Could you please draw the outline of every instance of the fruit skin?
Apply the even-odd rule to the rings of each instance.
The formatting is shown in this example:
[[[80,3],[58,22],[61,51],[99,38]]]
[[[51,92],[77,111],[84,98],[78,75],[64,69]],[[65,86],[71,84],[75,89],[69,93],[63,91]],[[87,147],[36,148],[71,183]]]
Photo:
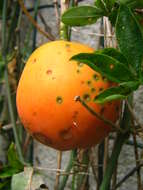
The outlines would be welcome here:
[[[109,87],[113,84],[104,79],[85,64],[80,64],[74,61],[68,61],[72,56],[82,52],[83,53],[92,53],[94,50],[87,46],[76,42],[58,41],[49,42],[35,50],[29,58],[21,76],[17,90],[17,95],[16,99],[19,116],[25,128],[29,131],[32,136],[42,143],[59,150],[67,150],[77,148],[86,148],[95,145],[105,138],[111,130],[111,127],[95,117],[84,107],[80,103],[75,101],[75,97],[79,96],[98,113],[102,115],[113,122],[117,120],[119,112],[119,102],[108,103],[103,105],[95,104],[92,99],[102,90]]]

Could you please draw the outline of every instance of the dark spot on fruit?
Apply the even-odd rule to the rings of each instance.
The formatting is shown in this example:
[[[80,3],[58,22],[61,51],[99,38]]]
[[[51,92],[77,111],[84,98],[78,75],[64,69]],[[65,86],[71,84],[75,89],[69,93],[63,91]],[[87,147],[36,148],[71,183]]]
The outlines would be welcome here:
[[[77,71],[78,75],[80,72],[80,70],[78,68]]]
[[[81,83],[82,84],[86,83],[82,80]]]
[[[99,92],[103,91],[105,89],[101,87],[100,89],[99,87]]]
[[[36,116],[37,114],[37,112],[33,112],[33,116]]]
[[[52,80],[55,80],[56,78],[57,77],[52,77]]]
[[[94,80],[98,81],[99,80],[99,76],[96,74],[94,74],[93,77]]]
[[[74,111],[72,118],[75,119],[76,119],[79,113],[78,111]]]
[[[52,70],[48,69],[46,72],[46,74],[50,75],[51,73],[52,75]]]
[[[62,53],[59,51],[56,53],[60,55]]]
[[[68,48],[70,47],[70,44],[65,44],[65,47]]]
[[[61,96],[57,96],[56,101],[59,105],[60,104],[63,102],[63,98]]]
[[[119,106],[116,106],[116,110],[118,113],[119,109]]]
[[[73,134],[72,136],[72,131],[70,126],[69,128],[61,130],[59,133],[60,137],[64,140],[68,140],[72,138]]]
[[[104,112],[105,111],[105,107],[102,107],[100,111],[101,116]]]
[[[51,145],[52,144],[52,140],[48,137],[39,132],[35,132],[37,133],[33,133],[32,136],[37,140],[43,144],[47,145]]]
[[[95,88],[91,88],[91,91],[92,93],[96,91],[96,89]]]
[[[89,80],[87,81],[87,85],[91,85],[92,82]]]
[[[88,102],[90,101],[90,95],[88,94],[84,94],[83,97],[84,100]]]
[[[34,58],[33,62],[35,63],[36,62],[36,58]]]

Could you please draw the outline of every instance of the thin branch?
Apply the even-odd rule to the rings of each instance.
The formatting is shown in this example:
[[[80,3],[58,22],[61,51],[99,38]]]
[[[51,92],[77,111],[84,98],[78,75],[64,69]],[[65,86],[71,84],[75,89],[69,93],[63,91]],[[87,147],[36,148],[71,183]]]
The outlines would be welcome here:
[[[33,167],[32,170],[30,174],[29,182],[28,186],[28,190],[31,190],[32,180],[33,175],[34,171]]]
[[[58,163],[57,169],[61,169],[62,155],[62,151],[58,151],[58,161],[57,165]],[[56,178],[55,185],[54,189],[57,190],[58,190],[59,184],[60,171],[57,171]]]
[[[133,134],[134,147],[134,151],[136,162],[136,166],[138,167],[140,163],[138,149],[137,145],[136,134]],[[137,171],[137,180],[138,190],[140,190],[141,186],[141,174],[140,167]]]
[[[35,21],[29,13],[25,6],[23,2],[23,0],[18,0],[19,3],[21,8],[25,14],[28,18],[31,23],[36,27],[38,31],[50,40],[52,41],[55,40],[55,37],[52,35],[48,33],[41,29],[41,28],[37,23],[36,21],[35,23]]]
[[[95,116],[99,119],[105,122],[105,123],[109,125],[114,129],[119,132],[119,131],[123,133],[124,133],[124,130],[120,128],[120,127],[109,120],[105,118],[96,112],[83,101],[80,97],[81,96],[76,96],[75,99],[75,101],[79,101],[91,114]]]
[[[50,25],[49,27],[45,20],[42,14],[39,12],[38,15],[41,20],[41,21],[43,24],[45,28],[45,31],[51,35],[52,35]]]
[[[59,8],[58,1],[57,0],[53,0],[55,12],[57,23],[58,28],[59,28],[60,22],[60,17]]]
[[[135,167],[129,172],[128,171],[127,175],[124,176],[117,184],[114,189],[111,190],[113,190],[117,189],[119,187],[130,177],[138,170],[142,167],[143,167],[143,163],[141,163],[141,164]]]
[[[127,100],[125,100],[129,110],[133,118],[137,124],[142,130],[143,128],[143,126],[141,125],[139,121],[135,115],[135,114],[131,106]]]

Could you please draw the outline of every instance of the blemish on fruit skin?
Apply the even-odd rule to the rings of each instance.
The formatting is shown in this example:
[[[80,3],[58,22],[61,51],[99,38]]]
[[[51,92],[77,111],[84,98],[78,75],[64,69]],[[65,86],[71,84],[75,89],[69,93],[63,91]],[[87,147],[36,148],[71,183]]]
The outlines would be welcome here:
[[[77,71],[78,75],[80,72],[80,70],[78,68]]]
[[[37,133],[33,133],[32,136],[36,139],[42,143],[46,145],[52,145],[53,144],[51,139],[48,137],[39,132],[35,132]]]
[[[65,47],[68,48],[70,47],[70,44],[65,44]]]
[[[89,94],[84,94],[83,97],[84,100],[88,102],[91,100],[89,99],[91,99]]]
[[[96,91],[96,89],[95,88],[91,88],[91,91],[92,93]]]
[[[55,80],[56,78],[57,77],[52,77],[52,80]]]
[[[119,110],[119,106],[115,106],[117,107],[115,108],[118,113]]]
[[[102,107],[100,111],[101,116],[104,112],[105,111],[105,107]]]
[[[73,135],[72,134],[71,127],[69,127],[69,128],[61,130],[59,133],[60,137],[64,140],[68,140],[72,138]]]
[[[56,101],[58,104],[62,104],[63,100],[64,99],[60,96],[57,96],[56,99]]]
[[[93,77],[94,80],[97,81],[99,80],[99,76],[96,74],[94,74]]]
[[[99,92],[102,92],[104,89],[105,88],[101,87],[99,88]]]
[[[86,82],[88,83],[86,84],[90,86],[92,82],[89,80]]]
[[[46,72],[46,74],[51,75],[52,74],[52,70],[50,69],[49,68]]]
[[[34,58],[33,62],[35,63],[36,62],[36,58]]]
[[[37,112],[33,112],[33,116],[36,116],[37,114]]]
[[[86,83],[82,80],[81,83],[82,84]]]
[[[72,118],[75,119],[76,119],[79,113],[78,111],[74,111]]]

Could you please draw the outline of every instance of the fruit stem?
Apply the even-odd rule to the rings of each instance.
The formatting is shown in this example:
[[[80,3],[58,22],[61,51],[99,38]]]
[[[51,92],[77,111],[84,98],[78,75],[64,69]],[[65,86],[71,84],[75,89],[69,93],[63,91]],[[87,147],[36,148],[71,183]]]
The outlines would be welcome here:
[[[109,120],[105,118],[99,114],[97,113],[90,107],[84,102],[86,101],[84,101],[79,97],[81,96],[77,96],[75,99],[75,101],[79,101],[91,114],[95,116],[99,119],[103,121],[105,121],[103,122],[109,125],[118,132],[124,133],[124,130],[117,125],[112,122]]]
[[[19,157],[19,158],[23,164],[24,162],[24,160],[21,147],[19,138],[17,128],[16,123],[12,101],[10,90],[9,82],[8,77],[7,65],[6,50],[6,20],[7,10],[7,6],[8,0],[5,0],[3,5],[2,20],[2,54],[3,60],[5,64],[5,71],[4,76],[5,78],[6,90],[8,102],[8,105],[10,116],[11,121],[13,125],[13,130],[16,146]]]

